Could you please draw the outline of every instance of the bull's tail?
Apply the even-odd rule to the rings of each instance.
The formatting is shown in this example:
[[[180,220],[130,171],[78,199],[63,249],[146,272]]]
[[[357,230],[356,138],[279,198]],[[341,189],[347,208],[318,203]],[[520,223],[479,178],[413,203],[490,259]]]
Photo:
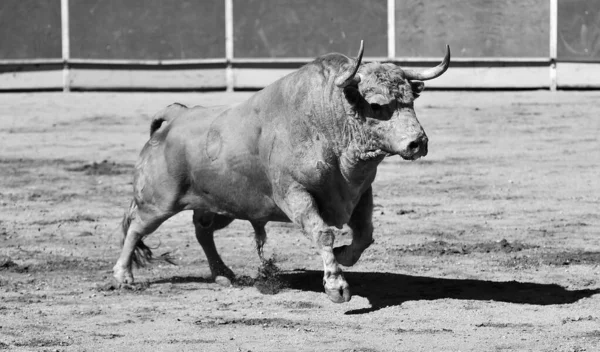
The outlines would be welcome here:
[[[134,251],[132,254],[132,262],[139,268],[155,262],[166,262],[175,266],[176,264],[171,252],[164,253],[157,257],[154,257],[152,249],[145,244],[141,238],[136,244]],[[129,229],[133,220],[136,216],[138,207],[136,201],[132,200],[129,207],[125,213],[122,222],[123,237],[121,243],[121,247],[123,245]],[[153,249],[159,248],[157,247]]]
[[[161,126],[163,122],[168,121],[163,117],[154,117],[152,121],[150,127],[150,136],[152,136],[156,130],[158,130]]]
[[[162,126],[163,122],[169,122],[175,117],[171,113],[175,110],[183,109],[187,109],[187,106],[179,103],[175,103],[170,105],[166,108],[162,110],[154,116],[150,126],[150,137]]]

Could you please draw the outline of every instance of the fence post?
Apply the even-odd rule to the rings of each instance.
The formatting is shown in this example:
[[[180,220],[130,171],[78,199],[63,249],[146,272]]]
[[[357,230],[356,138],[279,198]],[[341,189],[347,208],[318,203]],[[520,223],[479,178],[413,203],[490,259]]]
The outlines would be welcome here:
[[[61,0],[61,38],[62,50],[63,72],[62,78],[63,90],[65,92],[70,92],[69,62],[70,56],[70,48],[69,25],[69,0]]]
[[[234,30],[233,21],[233,0],[225,0],[225,53],[227,65],[225,70],[226,80],[226,90],[231,93],[234,89],[234,77],[233,73],[232,62],[234,51],[234,41],[233,34]]]
[[[558,6],[557,4],[558,0],[550,0],[550,24],[549,28],[550,32],[549,38],[550,42],[549,44],[550,52],[550,91],[557,91],[557,73],[556,66],[557,52],[558,30],[558,25],[557,21],[558,13]]]
[[[395,42],[396,40],[395,23],[395,0],[387,0],[387,31],[388,41],[387,45],[388,51],[388,59],[393,60],[396,56]]]

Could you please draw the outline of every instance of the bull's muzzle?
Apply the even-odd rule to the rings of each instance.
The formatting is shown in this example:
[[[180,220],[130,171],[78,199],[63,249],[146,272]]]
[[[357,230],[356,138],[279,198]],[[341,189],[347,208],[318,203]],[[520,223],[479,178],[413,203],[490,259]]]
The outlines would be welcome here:
[[[398,153],[403,159],[408,160],[416,160],[427,155],[428,151],[428,138],[424,133],[418,135],[413,138],[407,139],[401,143],[398,149]]]

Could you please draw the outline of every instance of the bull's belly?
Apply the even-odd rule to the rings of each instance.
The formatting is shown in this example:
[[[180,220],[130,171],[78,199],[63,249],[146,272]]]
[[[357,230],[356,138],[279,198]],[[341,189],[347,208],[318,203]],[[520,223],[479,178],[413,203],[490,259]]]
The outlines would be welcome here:
[[[247,184],[237,184],[226,187],[216,188],[210,188],[199,186],[194,187],[192,191],[187,193],[182,199],[186,210],[201,210],[227,216],[238,219],[254,221],[270,221],[289,222],[290,220],[285,214],[277,205],[270,196],[266,195],[258,189]]]
[[[225,201],[220,200],[215,202],[214,201],[209,203],[209,207],[210,211],[219,214],[229,216],[233,218],[254,221],[270,221],[289,222],[290,220],[285,214],[271,199],[264,197],[250,197],[246,196],[236,197],[230,198],[230,201]]]

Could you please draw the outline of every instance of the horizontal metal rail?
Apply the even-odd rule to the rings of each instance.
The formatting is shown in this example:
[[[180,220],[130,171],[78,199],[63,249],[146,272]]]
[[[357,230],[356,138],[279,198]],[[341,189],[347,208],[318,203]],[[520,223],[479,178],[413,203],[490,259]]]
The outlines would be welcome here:
[[[294,57],[292,58],[236,58],[229,60],[222,58],[198,59],[166,60],[111,59],[83,59],[73,58],[65,60],[60,58],[50,58],[46,59],[42,58],[30,59],[4,59],[0,60],[0,65],[39,65],[50,64],[113,65],[167,66],[190,65],[211,65],[220,64],[225,65],[230,63],[234,65],[239,64],[267,65],[272,64],[304,64],[313,61],[315,58],[301,57]],[[468,57],[459,57],[457,58],[452,58],[451,62],[464,63],[489,63],[494,64],[511,63],[520,63],[524,64],[533,63],[550,63],[550,58],[483,57],[478,58]],[[395,58],[379,57],[365,57],[363,61],[370,62],[374,61],[402,63],[436,63],[440,62],[442,57],[437,58],[427,57],[399,57]]]
[[[65,61],[61,58],[52,59],[44,58],[38,58],[34,59],[4,59],[0,60],[0,65],[48,65],[63,64]]]
[[[110,65],[129,65],[152,66],[167,66],[190,65],[208,65],[221,64],[225,65],[228,61],[224,58],[196,59],[161,60],[148,60],[126,59],[81,59],[73,58],[66,61],[69,64]]]

